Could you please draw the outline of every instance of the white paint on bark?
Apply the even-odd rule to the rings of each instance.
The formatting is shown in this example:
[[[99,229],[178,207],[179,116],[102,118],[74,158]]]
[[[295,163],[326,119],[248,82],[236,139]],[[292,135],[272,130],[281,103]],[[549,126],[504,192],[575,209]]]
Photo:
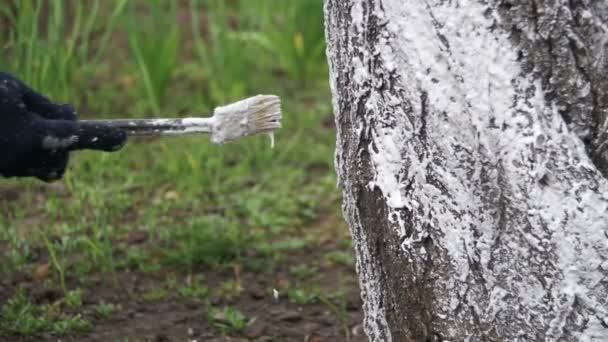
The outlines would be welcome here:
[[[338,71],[332,63],[332,36],[328,33],[332,91],[338,122],[341,115],[356,115],[341,112],[340,100],[345,92],[363,104],[361,123],[371,133],[371,143],[366,147],[373,164],[374,179],[368,187],[381,189],[388,211],[388,219],[402,242],[402,257],[423,268],[429,252],[421,241],[430,237],[449,265],[448,274],[437,274],[435,313],[435,328],[445,328],[448,340],[494,334],[508,340],[527,339],[597,341],[606,340],[608,332],[608,184],[588,157],[583,142],[569,130],[554,104],[546,98],[541,81],[521,70],[516,50],[506,33],[496,27],[497,15],[481,2],[464,0],[454,1],[352,0],[348,35],[354,43],[364,41],[369,31],[369,15],[382,22],[378,40],[371,45],[352,46],[347,52],[352,58],[351,69]],[[366,314],[366,330],[371,338],[378,340],[390,331],[372,255],[364,248],[366,236],[358,236],[360,274]],[[345,188],[346,215],[353,232],[362,229],[355,205],[357,199]],[[391,91],[378,90],[388,81],[371,72],[380,63],[384,72],[395,74]],[[338,73],[349,72],[352,76],[353,89],[339,89]],[[355,126],[351,132],[338,131],[339,136],[350,134],[351,141],[361,141],[366,130]],[[346,162],[338,143],[337,169],[340,174]],[[596,38],[602,54],[608,39],[605,35]],[[413,219],[404,220],[403,211],[414,213]]]

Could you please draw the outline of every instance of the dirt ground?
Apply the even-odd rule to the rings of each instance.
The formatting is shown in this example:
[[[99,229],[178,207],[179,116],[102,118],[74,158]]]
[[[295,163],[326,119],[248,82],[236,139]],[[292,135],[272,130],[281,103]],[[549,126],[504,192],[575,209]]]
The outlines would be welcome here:
[[[84,284],[68,284],[86,289],[82,306],[75,312],[80,313],[90,321],[92,329],[85,333],[75,333],[60,337],[47,334],[34,338],[0,335],[0,341],[215,341],[367,341],[362,326],[361,300],[354,266],[335,265],[322,261],[310,280],[329,293],[335,291],[344,292],[344,297],[330,305],[320,302],[298,305],[289,299],[285,291],[293,280],[288,268],[302,260],[321,260],[323,255],[337,248],[335,241],[327,242],[290,254],[273,275],[243,271],[227,270],[223,271],[199,269],[194,272],[194,276],[205,278],[210,290],[227,280],[238,278],[243,290],[237,296],[211,295],[210,302],[215,307],[229,305],[237,308],[244,313],[248,321],[247,327],[241,332],[225,334],[218,330],[208,318],[207,306],[200,301],[169,294],[167,298],[152,300],[142,299],[144,293],[148,292],[168,277],[167,270],[162,270],[154,274],[145,274],[132,270],[124,270],[117,274],[117,287],[107,274],[90,276]],[[0,281],[0,308],[20,285],[36,304],[52,303],[62,296],[61,290],[41,283],[30,274],[22,274],[12,279]],[[93,308],[101,301],[116,304],[119,309],[109,318],[100,318]],[[277,298],[271,289],[277,289]],[[146,248],[144,243],[139,248]]]

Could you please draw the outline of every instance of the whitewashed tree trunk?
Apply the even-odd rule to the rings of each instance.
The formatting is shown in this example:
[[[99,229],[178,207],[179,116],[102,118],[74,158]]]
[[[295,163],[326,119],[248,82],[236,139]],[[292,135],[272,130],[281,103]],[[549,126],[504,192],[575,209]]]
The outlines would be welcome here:
[[[344,198],[344,213],[354,238],[364,305],[366,333],[373,341],[608,341],[608,93],[608,1],[581,0],[325,0],[326,34],[337,128],[337,169]]]

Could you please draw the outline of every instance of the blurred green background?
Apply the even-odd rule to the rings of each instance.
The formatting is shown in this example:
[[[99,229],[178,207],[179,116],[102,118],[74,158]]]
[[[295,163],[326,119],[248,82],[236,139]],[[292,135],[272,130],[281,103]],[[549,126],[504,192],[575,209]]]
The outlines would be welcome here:
[[[5,336],[20,337],[90,332],[104,322],[102,313],[128,306],[134,295],[112,301],[94,296],[96,286],[106,286],[115,293],[124,293],[126,272],[149,280],[138,300],[198,300],[212,332],[222,335],[243,334],[252,314],[215,290],[229,288],[238,299],[247,291],[242,279],[249,277],[267,293],[275,287],[285,293],[287,305],[321,305],[334,313],[338,336],[349,338],[349,318],[343,315],[344,294],[356,287],[350,243],[339,213],[339,194],[333,169],[334,132],[324,44],[322,0],[207,0],[203,1],[119,0],[54,1],[6,0],[0,4],[0,70],[10,72],[57,102],[74,104],[82,118],[169,117],[208,116],[216,106],[258,94],[278,94],[283,100],[284,119],[274,150],[266,137],[251,137],[226,146],[212,145],[206,136],[132,140],[120,153],[111,154],[84,152],[74,154],[64,180],[48,185],[32,180],[0,180],[0,275],[2,283],[0,330]],[[60,295],[39,305],[31,293],[45,288],[58,289]],[[213,311],[234,318],[220,329],[212,316]],[[324,271],[334,274],[343,267],[345,278],[326,280]]]

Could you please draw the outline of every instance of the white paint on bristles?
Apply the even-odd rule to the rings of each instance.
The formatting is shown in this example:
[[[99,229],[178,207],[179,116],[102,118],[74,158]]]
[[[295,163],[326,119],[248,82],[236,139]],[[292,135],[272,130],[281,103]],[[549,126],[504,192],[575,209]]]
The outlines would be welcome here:
[[[280,121],[282,116],[280,100],[279,97],[272,95],[258,95],[225,106],[217,107],[213,115],[214,120],[212,140],[215,143],[225,143],[246,136],[262,133],[271,134],[277,129],[281,127]]]

